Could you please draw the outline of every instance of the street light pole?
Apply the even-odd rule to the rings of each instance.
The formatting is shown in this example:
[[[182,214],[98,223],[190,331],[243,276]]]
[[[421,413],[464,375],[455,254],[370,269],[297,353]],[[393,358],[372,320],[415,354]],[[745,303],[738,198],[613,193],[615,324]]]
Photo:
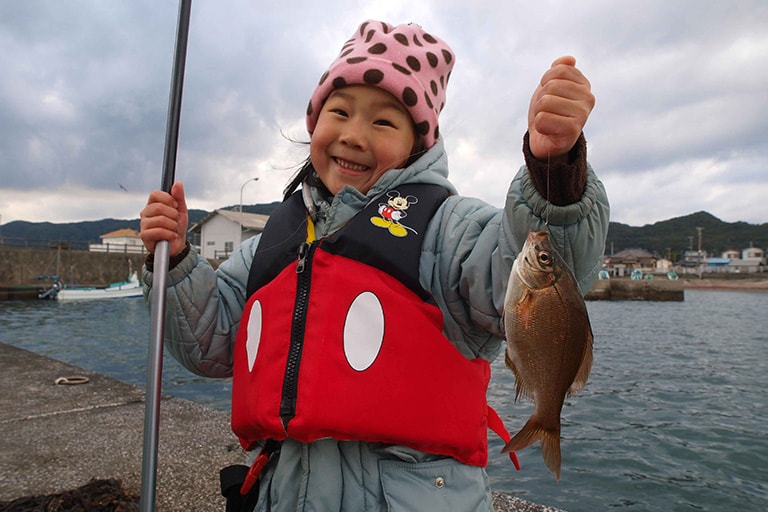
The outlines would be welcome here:
[[[258,176],[247,180],[243,183],[240,189],[239,217],[239,237],[238,244],[242,242],[243,216],[242,218],[243,200],[243,189],[249,182],[253,181],[257,181],[259,180]]]

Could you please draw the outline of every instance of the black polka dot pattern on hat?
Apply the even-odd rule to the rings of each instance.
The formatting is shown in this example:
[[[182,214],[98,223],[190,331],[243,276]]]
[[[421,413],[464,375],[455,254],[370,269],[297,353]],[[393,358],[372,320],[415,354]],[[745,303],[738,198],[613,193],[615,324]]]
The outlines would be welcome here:
[[[363,77],[366,84],[371,85],[378,85],[382,81],[384,77],[384,73],[377,69],[370,69],[364,73]]]
[[[416,105],[418,101],[418,97],[415,91],[409,87],[406,87],[403,91],[402,96],[402,100],[404,104],[408,107],[412,107]]]

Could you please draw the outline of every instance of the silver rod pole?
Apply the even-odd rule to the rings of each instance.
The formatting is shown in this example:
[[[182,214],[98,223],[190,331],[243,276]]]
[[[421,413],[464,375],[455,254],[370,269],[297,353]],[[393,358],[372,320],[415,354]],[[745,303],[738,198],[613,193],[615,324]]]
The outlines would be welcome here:
[[[169,255],[169,241],[159,241],[155,247],[154,260],[150,336],[147,370],[141,488],[139,508],[140,512],[153,512],[155,508],[157,461],[162,375],[164,324]],[[166,130],[162,183],[161,189],[169,193],[174,181],[183,85],[191,5],[191,0],[180,0],[176,42]]]

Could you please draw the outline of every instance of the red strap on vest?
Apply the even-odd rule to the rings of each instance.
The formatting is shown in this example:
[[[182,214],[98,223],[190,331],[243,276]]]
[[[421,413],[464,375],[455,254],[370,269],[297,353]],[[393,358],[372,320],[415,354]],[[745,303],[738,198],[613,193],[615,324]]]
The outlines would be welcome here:
[[[500,437],[506,443],[510,443],[511,437],[504,425],[503,422],[497,413],[491,406],[487,406],[488,412],[488,427]],[[516,469],[520,471],[521,467],[516,452],[512,451],[509,456]]]
[[[269,460],[270,452],[266,446],[261,449],[261,450],[249,469],[240,490],[240,494],[244,496],[248,494],[254,485],[258,480],[259,477]]]

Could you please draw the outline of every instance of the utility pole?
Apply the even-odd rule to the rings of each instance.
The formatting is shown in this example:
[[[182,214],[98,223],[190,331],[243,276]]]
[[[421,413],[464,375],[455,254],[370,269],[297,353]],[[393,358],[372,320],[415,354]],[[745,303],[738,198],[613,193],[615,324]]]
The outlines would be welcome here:
[[[699,277],[702,278],[703,276],[703,270],[701,266],[702,254],[702,235],[703,227],[696,227],[696,228],[698,232],[698,263],[700,275]]]

